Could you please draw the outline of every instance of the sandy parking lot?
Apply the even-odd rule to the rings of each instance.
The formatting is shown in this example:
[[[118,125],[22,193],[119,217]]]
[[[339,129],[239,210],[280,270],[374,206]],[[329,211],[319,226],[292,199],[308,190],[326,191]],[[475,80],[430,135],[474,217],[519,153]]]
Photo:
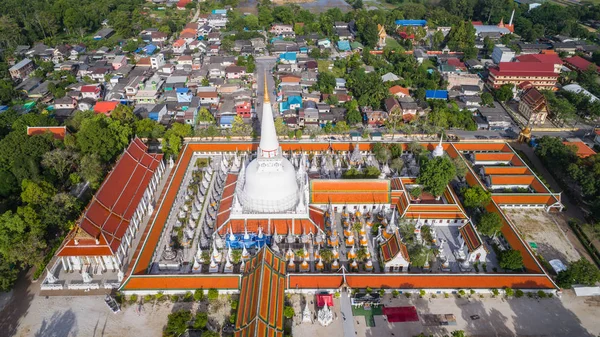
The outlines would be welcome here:
[[[566,226],[562,217],[540,210],[524,209],[522,210],[505,210],[506,215],[510,218],[520,232],[526,242],[532,241],[538,244],[538,253],[547,261],[557,258],[566,263],[578,260],[580,255],[564,234],[558,224]]]

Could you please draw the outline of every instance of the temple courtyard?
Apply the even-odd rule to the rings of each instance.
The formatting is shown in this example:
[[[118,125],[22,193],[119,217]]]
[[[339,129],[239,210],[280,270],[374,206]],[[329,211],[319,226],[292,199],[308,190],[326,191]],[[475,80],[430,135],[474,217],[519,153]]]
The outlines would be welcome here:
[[[411,337],[422,333],[435,336],[444,336],[455,330],[464,330],[470,337],[485,336],[596,336],[600,333],[600,327],[597,323],[596,315],[600,307],[600,297],[588,298],[576,297],[572,291],[566,291],[561,298],[539,299],[525,297],[507,300],[499,298],[491,298],[487,294],[484,299],[476,295],[471,299],[439,296],[432,299],[429,294],[422,298],[414,298],[415,295],[408,299],[402,296],[393,299],[391,295],[385,294],[382,304],[388,306],[415,306],[419,317],[419,322],[389,323],[384,316],[374,316],[376,327],[367,327],[364,316],[353,317],[355,331],[357,336],[375,337],[392,336],[402,336]],[[329,327],[318,329],[318,324],[304,323],[294,327],[293,337],[324,337],[343,336],[342,319],[339,315]],[[432,325],[428,319],[437,314],[453,314],[456,319],[456,325],[450,326]],[[472,315],[479,315],[478,319],[471,319]],[[334,304],[338,305],[339,299]],[[301,320],[301,314],[297,319]]]

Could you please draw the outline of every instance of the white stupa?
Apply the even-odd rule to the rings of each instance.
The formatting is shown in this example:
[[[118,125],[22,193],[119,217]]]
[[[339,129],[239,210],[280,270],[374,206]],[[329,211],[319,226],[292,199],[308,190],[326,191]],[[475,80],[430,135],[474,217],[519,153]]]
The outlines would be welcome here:
[[[263,108],[261,126],[261,136],[256,158],[246,167],[243,188],[240,199],[245,213],[277,213],[295,211],[300,197],[299,186],[296,176],[295,168],[288,159],[282,156],[282,152],[277,137],[267,85],[265,79]]]
[[[436,147],[432,152],[432,156],[435,157],[440,157],[444,155],[444,149],[442,145],[443,137],[443,133],[440,137],[440,139],[439,143]]]

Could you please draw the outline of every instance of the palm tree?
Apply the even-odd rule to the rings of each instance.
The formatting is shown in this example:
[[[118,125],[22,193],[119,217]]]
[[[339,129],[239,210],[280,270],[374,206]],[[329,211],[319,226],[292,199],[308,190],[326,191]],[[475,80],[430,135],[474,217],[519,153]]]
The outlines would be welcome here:
[[[364,261],[367,257],[367,252],[366,248],[362,248],[357,251],[357,259],[360,261]]]
[[[358,233],[362,228],[362,224],[359,222],[357,222],[352,225],[352,230]]]
[[[242,250],[238,249],[234,249],[236,250],[232,250],[231,257],[232,261],[231,262],[235,264],[241,262],[242,252]]]
[[[323,249],[321,250],[320,251],[320,255],[324,263],[329,264],[333,261],[333,254],[331,250],[329,249]]]

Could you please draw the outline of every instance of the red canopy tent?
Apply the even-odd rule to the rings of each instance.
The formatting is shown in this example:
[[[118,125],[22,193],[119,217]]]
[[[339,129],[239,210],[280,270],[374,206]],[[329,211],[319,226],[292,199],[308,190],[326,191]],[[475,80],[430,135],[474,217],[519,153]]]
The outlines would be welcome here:
[[[317,306],[320,307],[324,307],[326,303],[329,306],[327,307],[332,307],[333,305],[333,295],[331,294],[317,294]]]

